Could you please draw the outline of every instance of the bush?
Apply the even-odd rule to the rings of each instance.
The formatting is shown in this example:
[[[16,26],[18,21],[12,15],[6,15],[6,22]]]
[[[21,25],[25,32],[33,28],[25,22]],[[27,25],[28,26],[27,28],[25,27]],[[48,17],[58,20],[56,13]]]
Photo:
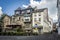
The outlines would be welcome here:
[[[31,33],[34,35],[38,35],[38,33]]]
[[[12,35],[21,36],[26,36],[28,34],[25,32],[2,32],[1,35],[5,35],[14,36]]]

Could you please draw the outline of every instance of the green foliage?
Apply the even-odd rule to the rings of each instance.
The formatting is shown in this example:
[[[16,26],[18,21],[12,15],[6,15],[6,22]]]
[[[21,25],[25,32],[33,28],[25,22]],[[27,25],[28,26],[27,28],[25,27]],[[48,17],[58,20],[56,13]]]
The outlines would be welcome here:
[[[38,33],[31,33],[34,35],[38,35]]]
[[[14,29],[16,32],[23,32],[23,29],[19,27],[18,27]]]
[[[0,26],[4,25],[3,24],[3,19],[6,15],[7,14],[3,14],[0,18]]]
[[[6,15],[7,14],[3,14],[0,19],[0,20],[4,20],[3,19]]]

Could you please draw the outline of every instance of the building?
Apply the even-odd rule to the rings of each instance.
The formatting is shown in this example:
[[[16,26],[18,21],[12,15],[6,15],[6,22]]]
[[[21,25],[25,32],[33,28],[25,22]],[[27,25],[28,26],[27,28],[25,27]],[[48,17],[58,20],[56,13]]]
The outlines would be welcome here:
[[[30,6],[27,7],[29,8],[23,9],[21,10],[23,15],[23,17],[24,29],[26,32],[31,32],[32,30],[32,18],[31,20],[32,16],[31,17],[33,8]]]
[[[53,23],[53,32],[57,32],[55,33],[59,32],[57,30],[58,25],[57,27],[57,22]]]
[[[58,29],[58,34],[60,34],[60,0],[57,0],[57,4],[58,16],[58,26],[59,24]]]
[[[8,29],[7,25],[10,25],[11,23],[10,19],[11,21],[10,16],[6,15],[5,16],[3,20],[4,25],[3,30],[3,32],[6,31],[7,27]]]
[[[16,28],[20,28],[24,31],[23,32],[29,33],[33,33],[31,32],[36,33],[36,31],[39,35],[40,34],[48,32],[51,32],[52,28],[52,20],[53,19],[49,18],[48,13],[48,9],[47,8],[39,9],[31,8],[33,7],[29,6],[28,7],[23,9],[19,7],[14,11],[16,13],[14,15],[10,16],[5,16],[3,22],[4,20],[4,27],[6,32],[16,32]]]
[[[49,27],[51,28],[50,31],[54,30],[53,29],[53,21],[51,17],[49,17]]]
[[[40,34],[40,33],[43,34],[41,33],[51,32],[52,30],[52,24],[53,26],[52,21],[53,20],[48,17],[48,9],[46,8],[42,8],[44,9],[37,9],[33,11],[32,16],[32,22],[33,32],[36,32]]]
[[[59,28],[60,26],[60,5],[59,7],[60,3],[59,5],[60,1],[60,0],[57,0],[57,6],[58,12],[58,16]]]
[[[4,22],[4,28],[8,26],[8,27],[11,27],[11,28],[16,28],[17,26],[21,27],[23,29],[23,31],[25,31],[25,32],[31,32],[32,31],[32,19],[31,19],[32,16],[31,15],[32,15],[32,10],[34,9],[31,6],[28,6],[28,8],[22,9],[19,7],[15,10],[15,14],[13,15],[10,18],[7,16],[7,18],[6,19],[4,18],[4,20],[3,21],[6,21],[6,23]],[[6,20],[8,20],[8,22]],[[5,16],[6,17],[6,16]],[[9,24],[10,23],[10,24]],[[12,30],[13,30],[13,29]]]

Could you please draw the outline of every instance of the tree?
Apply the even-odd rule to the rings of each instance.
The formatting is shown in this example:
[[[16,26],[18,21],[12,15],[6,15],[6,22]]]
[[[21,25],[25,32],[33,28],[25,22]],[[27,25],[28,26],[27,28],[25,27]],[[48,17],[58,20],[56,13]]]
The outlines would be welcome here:
[[[3,23],[3,19],[6,15],[7,14],[2,14],[2,16],[0,18],[0,24],[2,27]]]
[[[2,16],[0,18],[0,33],[2,31],[3,23],[3,19],[6,15],[7,14],[2,14]]]

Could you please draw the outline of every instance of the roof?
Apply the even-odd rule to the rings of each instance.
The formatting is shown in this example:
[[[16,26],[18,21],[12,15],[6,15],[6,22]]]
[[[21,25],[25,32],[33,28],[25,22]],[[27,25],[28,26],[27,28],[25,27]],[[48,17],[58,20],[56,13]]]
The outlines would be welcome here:
[[[22,9],[23,10],[33,9],[30,5],[26,8]]]
[[[15,14],[10,17],[13,17],[22,16],[24,14]]]
[[[30,5],[26,8],[32,8]]]
[[[15,10],[22,10],[21,7],[19,7]]]
[[[5,14],[3,18],[5,18],[5,16],[9,17],[10,18],[12,17],[10,16],[6,14]]]
[[[22,11],[32,8],[30,5],[26,8],[23,8],[23,9],[20,7],[19,7],[15,10],[22,10]]]
[[[44,8],[42,9],[37,9],[32,12],[42,12],[46,9],[48,8]]]

